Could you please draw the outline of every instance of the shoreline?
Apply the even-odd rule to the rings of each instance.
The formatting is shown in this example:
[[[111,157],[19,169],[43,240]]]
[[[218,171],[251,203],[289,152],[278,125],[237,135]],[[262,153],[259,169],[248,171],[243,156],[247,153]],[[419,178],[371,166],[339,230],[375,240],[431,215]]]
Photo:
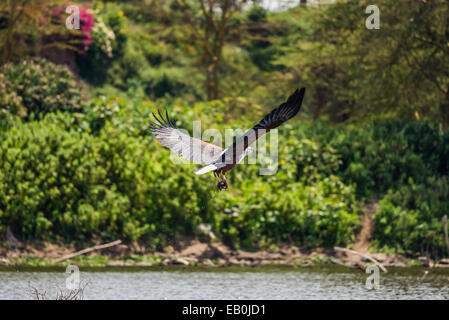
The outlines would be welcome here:
[[[130,245],[120,244],[106,249],[95,251],[59,262],[54,261],[75,252],[74,248],[62,246],[52,243],[44,242],[32,245],[27,244],[8,249],[0,247],[0,268],[56,267],[63,267],[72,264],[82,267],[117,267],[121,268],[134,267],[162,267],[175,266],[195,268],[201,267],[212,268],[237,267],[296,267],[339,266],[364,270],[374,260],[386,268],[392,267],[396,268],[413,267],[449,268],[449,259],[441,259],[435,262],[425,257],[408,258],[402,255],[381,253],[362,252],[364,256],[329,248],[319,248],[308,250],[292,246],[283,246],[273,250],[263,250],[252,252],[232,249],[218,242],[202,242],[195,240],[176,249],[171,246],[166,247],[164,252],[149,251],[135,243]]]

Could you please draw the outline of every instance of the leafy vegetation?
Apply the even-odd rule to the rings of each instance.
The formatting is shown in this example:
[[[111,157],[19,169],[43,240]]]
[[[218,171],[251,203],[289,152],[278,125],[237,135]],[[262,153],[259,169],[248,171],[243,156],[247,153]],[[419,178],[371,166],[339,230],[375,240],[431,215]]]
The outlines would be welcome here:
[[[284,243],[310,247],[351,245],[359,229],[364,203],[379,199],[379,208],[374,216],[374,244],[377,248],[411,254],[419,252],[435,256],[445,255],[442,216],[449,213],[448,48],[449,7],[446,1],[377,1],[381,11],[381,29],[366,30],[364,22],[369,1],[338,1],[329,5],[301,5],[277,12],[267,11],[257,2],[186,0],[158,1],[91,1],[81,6],[81,30],[64,29],[66,3],[62,1],[29,1],[9,0],[0,10],[0,46],[5,49],[1,55],[0,84],[0,234],[8,226],[22,239],[89,241],[94,236],[104,240],[119,238],[144,241],[147,246],[161,248],[174,241],[196,235],[199,224],[209,224],[221,240],[237,248],[263,248]],[[227,128],[248,128],[299,86],[308,87],[301,116],[279,127],[279,165],[274,176],[261,176],[256,165],[238,166],[230,175],[231,190],[213,195],[214,185],[211,176],[195,176],[193,166],[173,164],[168,153],[150,134],[148,123],[152,110],[166,109],[179,126],[191,130],[192,120],[202,120],[203,129],[214,126],[222,132]]]
[[[440,178],[431,178],[424,184],[416,184],[411,177],[408,183],[395,191],[391,190],[380,203],[380,207],[374,217],[376,236],[376,245],[380,247],[385,246],[393,248],[398,252],[411,254],[415,252],[423,252],[430,256],[439,256],[444,255],[447,249],[444,242],[444,238],[442,217],[449,209],[449,189],[448,176]]]
[[[194,234],[199,223],[210,223],[218,234],[223,235],[224,239],[235,246],[262,247],[280,241],[293,241],[310,245],[322,245],[343,244],[352,238],[358,223],[356,203],[350,187],[344,185],[337,176],[325,177],[318,176],[312,169],[297,182],[295,175],[288,176],[288,169],[276,179],[265,181],[257,176],[257,167],[248,172],[242,168],[233,182],[236,189],[235,193],[212,198],[213,183],[206,177],[192,175],[190,166],[175,165],[158,143],[145,137],[135,136],[114,127],[110,120],[95,137],[83,128],[83,124],[74,125],[72,115],[48,115],[44,120],[24,123],[19,120],[5,135],[0,149],[1,169],[0,226],[8,225],[25,239],[66,240],[85,240],[96,234],[105,239],[119,237],[131,240],[142,239],[151,239],[152,246],[163,245],[183,235]],[[240,211],[237,217],[227,214],[225,209],[237,205]],[[280,187],[290,182],[288,191]],[[317,181],[311,186],[307,185],[306,181]],[[249,175],[248,182],[242,175]]]
[[[25,60],[17,64],[5,64],[0,70],[0,95],[2,98],[0,101],[0,117],[6,117],[13,115],[26,119],[35,116],[39,116],[58,111],[81,112],[83,107],[82,92],[82,88],[77,82],[73,75],[67,68],[56,65],[43,59],[29,61]]]

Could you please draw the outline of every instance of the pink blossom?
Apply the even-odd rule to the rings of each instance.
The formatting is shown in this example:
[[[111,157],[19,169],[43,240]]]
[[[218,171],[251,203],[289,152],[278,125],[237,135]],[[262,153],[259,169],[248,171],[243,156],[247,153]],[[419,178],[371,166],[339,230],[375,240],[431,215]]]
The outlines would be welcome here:
[[[87,51],[89,47],[92,42],[92,38],[91,34],[94,26],[94,18],[93,14],[88,11],[90,4],[86,4],[80,7],[78,4],[80,16],[79,17],[81,33],[81,39],[84,41],[80,45],[80,49]],[[64,11],[65,7],[72,5],[72,2],[70,1],[63,6],[55,9],[55,14],[59,14]]]

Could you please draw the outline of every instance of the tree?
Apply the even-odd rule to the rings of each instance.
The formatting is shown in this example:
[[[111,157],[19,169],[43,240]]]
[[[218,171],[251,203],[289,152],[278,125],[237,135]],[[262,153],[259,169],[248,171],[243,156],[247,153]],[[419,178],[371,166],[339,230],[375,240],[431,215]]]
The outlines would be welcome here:
[[[1,24],[3,28],[0,29],[2,31],[0,34],[0,41],[2,49],[2,54],[0,58],[0,65],[8,61],[9,61],[15,50],[17,46],[17,41],[15,37],[15,32],[18,28],[19,23],[25,12],[25,5],[29,3],[29,0],[8,0],[7,2],[0,12],[1,19],[2,23]]]
[[[318,7],[316,10],[305,10],[302,17],[307,25],[307,33],[298,35],[278,61],[287,67],[292,79],[300,79],[307,82],[314,118],[324,117],[336,122],[397,116],[416,120],[426,118],[449,125],[449,16],[449,3],[444,0],[413,1],[405,0],[396,1],[380,0],[376,3],[380,11],[380,30],[370,30],[365,27],[366,9],[371,3],[366,0],[361,1],[349,0]]]
[[[220,76],[219,68],[222,61],[223,53],[223,48],[231,27],[230,20],[233,14],[242,10],[242,6],[248,1],[244,0],[198,0],[194,2],[190,2],[186,0],[177,0],[180,7],[196,41],[198,42],[202,52],[201,56],[206,78],[205,88],[206,87],[207,100],[213,100],[219,98]]]

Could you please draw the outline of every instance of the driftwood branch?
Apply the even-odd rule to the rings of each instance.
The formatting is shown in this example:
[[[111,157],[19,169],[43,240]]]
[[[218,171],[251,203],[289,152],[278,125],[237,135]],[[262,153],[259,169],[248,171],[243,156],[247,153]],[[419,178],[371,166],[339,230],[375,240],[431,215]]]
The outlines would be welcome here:
[[[444,215],[443,218],[443,228],[445,239],[446,246],[448,251],[448,256],[449,254],[449,240],[447,224],[447,215]]]
[[[387,273],[387,269],[379,262],[375,259],[368,255],[361,253],[360,252],[344,248],[338,247],[334,247],[334,250],[339,251],[355,254],[360,256],[364,258],[369,260],[378,266],[383,272]]]
[[[60,262],[77,256],[81,255],[97,250],[99,250],[115,246],[121,244],[122,242],[121,240],[117,240],[106,244],[98,245],[88,248],[78,251],[60,258],[56,259],[55,262]]]

